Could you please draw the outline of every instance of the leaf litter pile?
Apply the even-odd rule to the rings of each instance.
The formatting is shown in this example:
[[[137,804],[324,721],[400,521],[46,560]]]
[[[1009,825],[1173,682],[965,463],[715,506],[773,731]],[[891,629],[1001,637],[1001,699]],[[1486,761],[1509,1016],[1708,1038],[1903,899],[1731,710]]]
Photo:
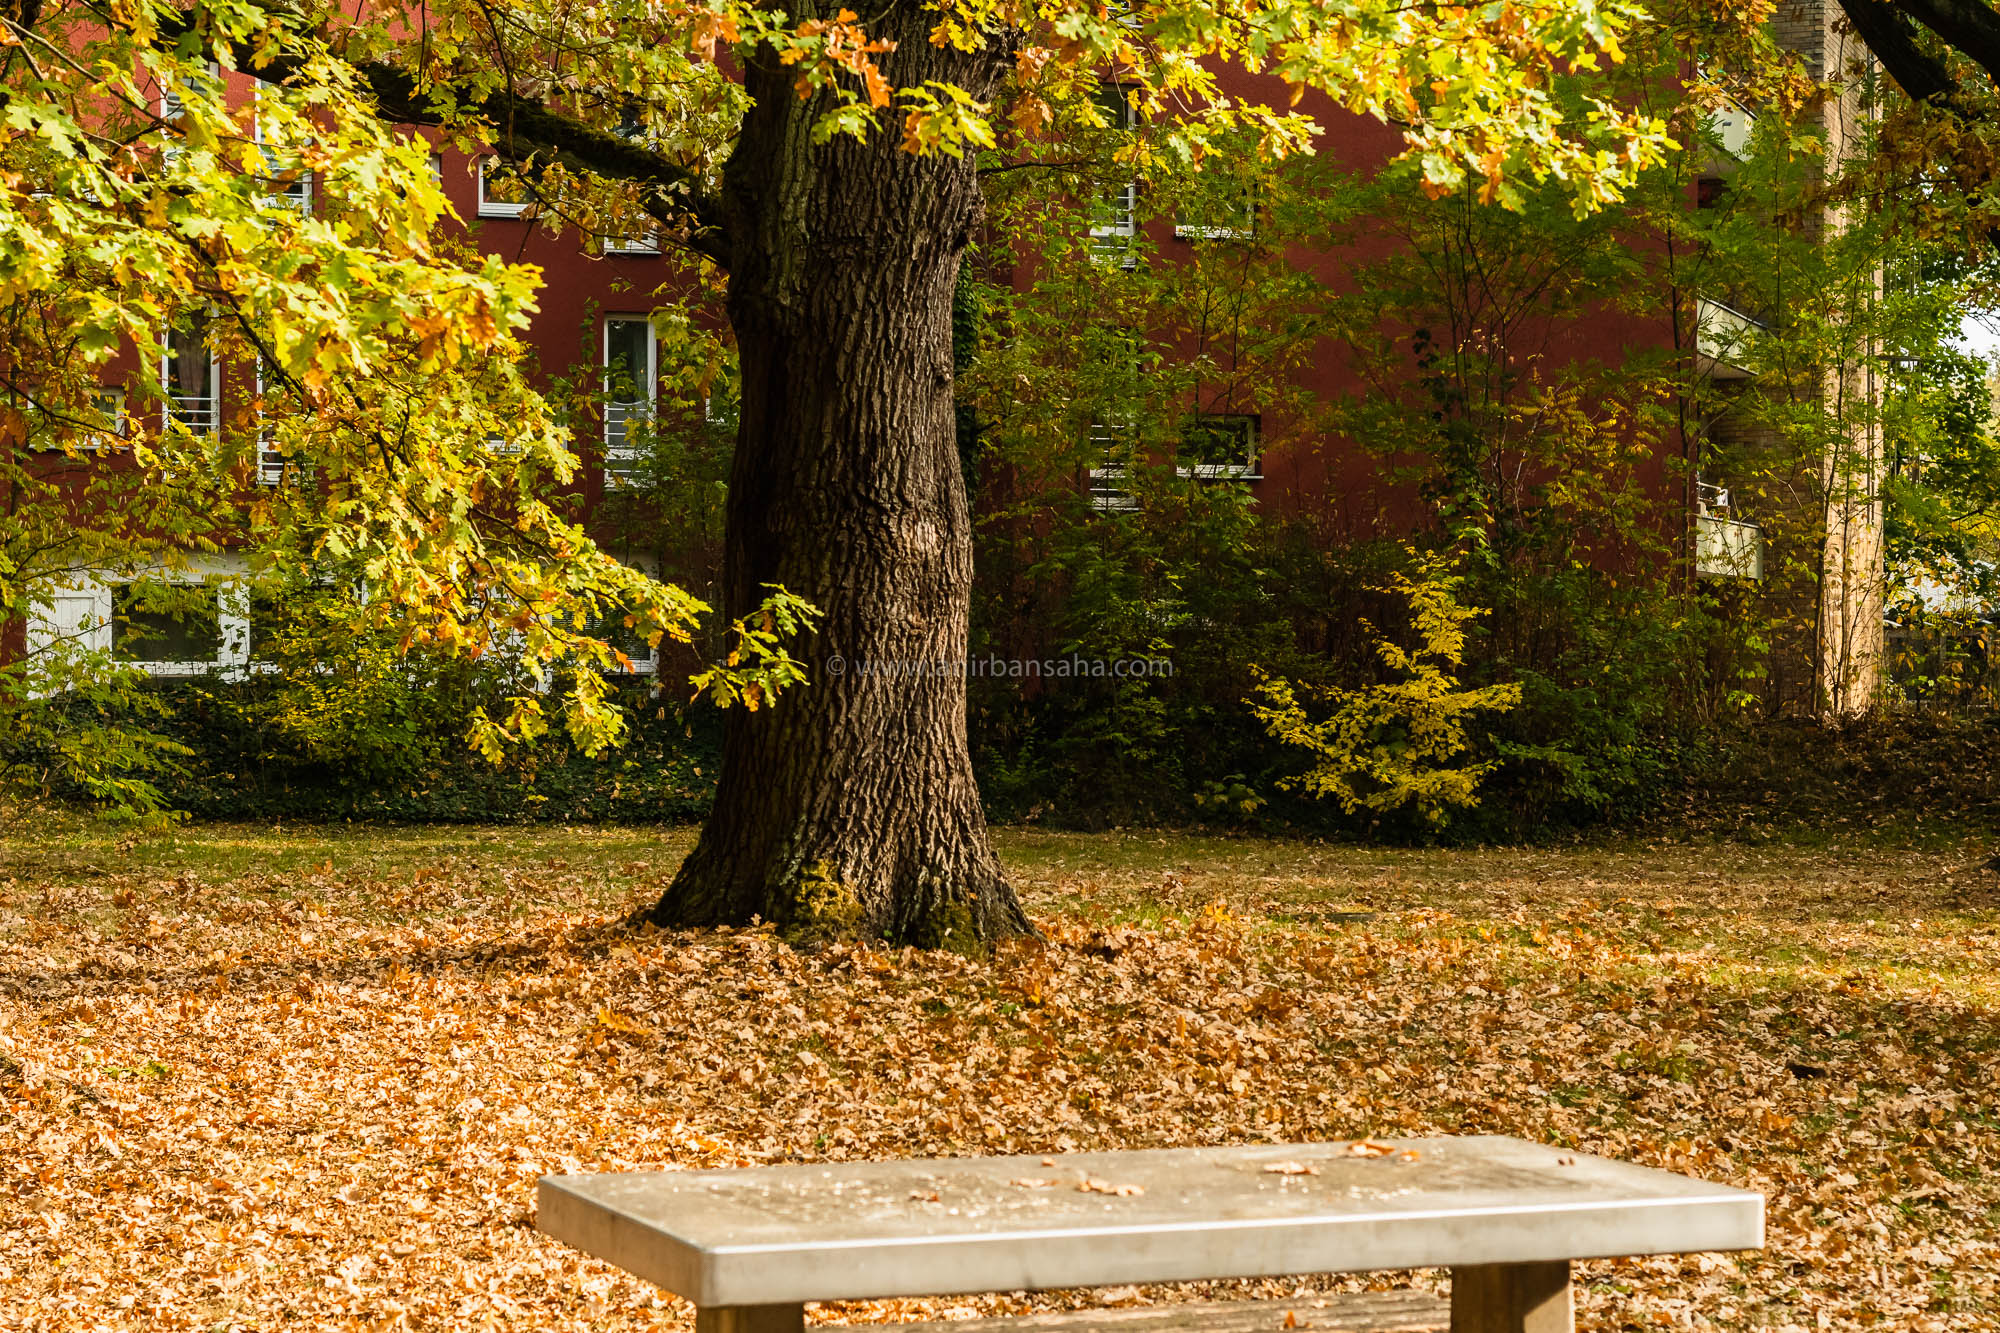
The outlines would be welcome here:
[[[533,1231],[534,1182],[541,1173],[887,1157],[1345,1139],[1498,1131],[1762,1190],[1771,1210],[1766,1252],[1581,1264],[1581,1328],[1983,1329],[2000,1327],[2000,1091],[1995,1080],[2000,881],[1971,852],[1644,847],[1563,852],[1376,852],[1154,835],[1006,834],[1002,849],[1047,940],[1006,947],[990,962],[857,946],[799,954],[761,930],[657,933],[622,923],[660,888],[688,842],[681,832],[196,830],[138,840],[78,824],[38,836],[18,821],[0,840],[0,1327],[30,1329],[422,1328],[685,1328],[689,1306]],[[859,1322],[1406,1284],[1411,1274],[823,1306],[814,1319]]]

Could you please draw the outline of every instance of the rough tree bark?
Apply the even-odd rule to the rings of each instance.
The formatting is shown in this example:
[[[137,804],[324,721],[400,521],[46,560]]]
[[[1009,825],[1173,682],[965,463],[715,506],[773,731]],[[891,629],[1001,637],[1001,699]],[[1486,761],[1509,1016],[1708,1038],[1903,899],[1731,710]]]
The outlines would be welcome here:
[[[743,924],[759,916],[796,940],[864,934],[922,946],[970,949],[1031,928],[994,856],[970,766],[964,676],[972,564],[970,516],[954,435],[950,305],[961,258],[982,210],[972,161],[902,151],[894,128],[815,146],[810,128],[824,107],[793,92],[794,70],[751,59],[743,74],[755,101],[724,171],[722,209],[728,256],[729,306],[742,372],[742,412],[726,520],[725,613],[747,616],[774,584],[807,598],[824,612],[818,632],[792,650],[809,666],[811,684],[788,691],[773,709],[729,710],[716,803],[695,848],[651,915],[661,924]],[[895,0],[868,30],[899,42],[884,69],[900,87],[940,80],[987,99],[1003,72],[1004,51],[969,54],[932,46],[926,35],[936,16],[908,0]]]

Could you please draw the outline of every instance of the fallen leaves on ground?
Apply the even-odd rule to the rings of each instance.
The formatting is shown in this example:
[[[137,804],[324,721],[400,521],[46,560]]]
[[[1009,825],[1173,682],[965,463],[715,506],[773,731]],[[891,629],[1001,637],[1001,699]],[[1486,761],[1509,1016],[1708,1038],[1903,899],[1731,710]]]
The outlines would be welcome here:
[[[1999,920],[1962,857],[1802,850],[1352,853],[1228,839],[1017,836],[1006,846],[1048,939],[1009,946],[989,963],[855,945],[801,955],[760,930],[658,933],[621,924],[669,875],[686,837],[669,838],[654,861],[595,858],[593,835],[538,832],[529,846],[468,831],[462,856],[423,841],[419,866],[345,836],[183,830],[175,851],[49,850],[22,831],[0,840],[0,1325],[45,1330],[335,1327],[638,1329],[685,1327],[688,1306],[533,1231],[534,1180],[544,1172],[722,1166],[784,1161],[1264,1142],[1503,1132],[1763,1190],[1771,1208],[1767,1251],[1581,1265],[1582,1328],[1962,1330],[1999,1327],[2000,1100],[1994,1081]],[[830,1305],[819,1317],[857,1322],[1091,1303],[1090,1292]],[[1145,1300],[1293,1294],[1298,1282],[1143,1289]],[[1401,1283],[1384,1274],[1307,1286]]]

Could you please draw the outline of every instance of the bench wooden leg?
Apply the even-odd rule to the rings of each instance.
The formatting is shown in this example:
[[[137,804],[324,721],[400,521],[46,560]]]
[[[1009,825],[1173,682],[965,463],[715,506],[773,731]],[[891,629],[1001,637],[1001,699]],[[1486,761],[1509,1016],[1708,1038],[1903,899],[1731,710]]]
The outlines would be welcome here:
[[[802,1304],[773,1304],[737,1306],[701,1306],[696,1310],[696,1333],[803,1333],[804,1317]]]
[[[1558,1261],[1547,1263],[1458,1267],[1451,1270],[1451,1333],[1575,1333],[1568,1262]]]

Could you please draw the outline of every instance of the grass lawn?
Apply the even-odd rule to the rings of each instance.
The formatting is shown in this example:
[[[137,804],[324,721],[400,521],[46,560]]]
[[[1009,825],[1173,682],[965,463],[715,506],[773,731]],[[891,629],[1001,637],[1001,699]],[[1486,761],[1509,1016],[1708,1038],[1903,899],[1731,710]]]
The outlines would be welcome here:
[[[663,934],[618,924],[659,890],[691,840],[687,832],[545,828],[343,829],[213,826],[149,835],[37,811],[0,811],[0,1327],[30,1329],[343,1327],[640,1329],[685,1326],[689,1308],[532,1231],[533,1180],[549,1170],[1499,1131],[1695,1173],[1766,1192],[1772,1227],[1764,1254],[1582,1265],[1583,1328],[2000,1329],[2000,876],[1981,868],[1996,847],[1932,835],[1920,845],[1617,845],[1558,850],[1384,851],[1201,836],[1003,831],[1001,847],[1047,940],[1008,947],[989,963],[856,947],[800,956],[759,931]],[[1025,1297],[825,1306],[821,1319],[854,1322],[1025,1308]],[[1113,1300],[1213,1294],[1212,1288],[1114,1293]]]

